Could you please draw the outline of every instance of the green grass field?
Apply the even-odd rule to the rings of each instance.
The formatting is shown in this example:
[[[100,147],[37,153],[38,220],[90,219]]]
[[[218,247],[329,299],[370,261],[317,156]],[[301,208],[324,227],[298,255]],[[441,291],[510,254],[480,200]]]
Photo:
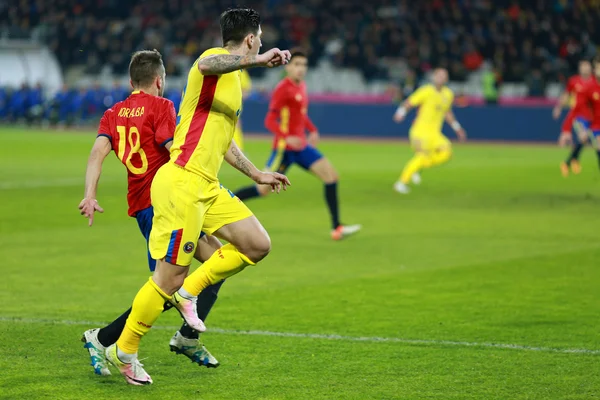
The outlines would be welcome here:
[[[410,153],[406,144],[326,141],[321,147],[341,172],[342,220],[365,225],[361,234],[341,242],[332,242],[320,183],[297,168],[289,172],[294,186],[286,194],[248,203],[272,235],[273,251],[265,261],[226,282],[209,320],[204,342],[223,364],[216,370],[201,369],[168,351],[168,342],[180,320],[174,312],[164,314],[142,344],[140,355],[155,384],[148,387],[129,387],[120,376],[95,377],[79,338],[84,330],[110,320],[125,310],[148,275],[144,242],[133,219],[126,217],[126,174],[113,155],[105,165],[98,198],[105,211],[90,229],[76,208],[83,194],[83,174],[94,134],[42,132],[3,128],[0,132],[0,255],[2,259],[0,293],[0,399],[600,399],[600,222],[600,177],[592,152],[584,153],[583,174],[563,180],[557,167],[566,152],[550,146],[458,145],[452,163],[424,174],[424,184],[405,198],[390,189]],[[249,140],[247,153],[260,166],[270,150],[266,140]],[[249,181],[229,167],[223,167],[222,182],[233,190]]]

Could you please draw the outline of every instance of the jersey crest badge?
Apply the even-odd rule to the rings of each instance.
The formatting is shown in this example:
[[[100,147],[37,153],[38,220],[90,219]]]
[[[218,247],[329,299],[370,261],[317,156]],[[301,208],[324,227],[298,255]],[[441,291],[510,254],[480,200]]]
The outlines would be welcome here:
[[[190,241],[190,242],[185,243],[184,247],[183,248],[184,252],[188,254],[193,252],[194,248],[195,247],[193,242]]]

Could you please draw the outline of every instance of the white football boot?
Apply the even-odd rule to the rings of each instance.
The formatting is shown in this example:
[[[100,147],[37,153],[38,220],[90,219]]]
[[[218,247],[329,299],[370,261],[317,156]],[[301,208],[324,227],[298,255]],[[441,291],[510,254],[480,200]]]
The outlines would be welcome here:
[[[106,347],[103,346],[98,340],[98,334],[99,328],[94,329],[90,329],[84,332],[81,341],[84,342],[84,347],[88,350],[91,360],[91,365],[94,369],[94,374],[105,376],[111,375],[110,371],[108,368],[105,356]]]
[[[410,193],[410,188],[405,184],[399,181],[397,181],[394,185],[393,187],[395,191],[402,194],[406,194]]]
[[[115,343],[106,349],[105,355],[108,362],[118,369],[119,371],[124,377],[128,384],[140,386],[152,384],[153,382],[149,374],[144,370],[143,365],[139,361],[136,354],[132,362],[126,363],[120,360],[118,356],[118,349]]]

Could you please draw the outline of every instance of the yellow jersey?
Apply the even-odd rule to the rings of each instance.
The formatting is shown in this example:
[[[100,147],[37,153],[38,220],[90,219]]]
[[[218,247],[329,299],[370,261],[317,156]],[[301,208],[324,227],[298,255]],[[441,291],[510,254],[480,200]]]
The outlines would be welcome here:
[[[183,168],[212,182],[218,181],[218,173],[220,169],[225,155],[231,144],[235,127],[241,111],[242,95],[240,71],[219,75],[203,75],[199,70],[197,65],[199,60],[210,55],[223,54],[230,54],[225,48],[212,48],[203,53],[191,68],[184,88],[171,150],[171,161]]]
[[[429,84],[421,87],[414,92],[408,99],[409,104],[414,107],[419,107],[416,118],[412,126],[413,129],[425,129],[438,132],[442,129],[446,114],[451,108],[454,97],[452,90],[445,86],[438,91],[433,84]]]
[[[241,83],[241,87],[243,92],[249,92],[252,88],[252,84],[250,76],[246,69],[242,70],[241,69],[240,77]]]

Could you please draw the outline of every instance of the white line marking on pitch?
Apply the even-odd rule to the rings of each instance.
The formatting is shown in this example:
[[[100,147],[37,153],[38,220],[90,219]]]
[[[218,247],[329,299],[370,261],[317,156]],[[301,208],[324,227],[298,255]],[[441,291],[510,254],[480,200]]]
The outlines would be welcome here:
[[[208,332],[231,335],[268,336],[275,337],[294,338],[347,341],[377,343],[395,343],[426,346],[478,347],[485,348],[517,350],[522,351],[555,353],[566,354],[600,355],[600,350],[595,349],[575,348],[564,348],[542,347],[512,344],[477,342],[456,341],[444,340],[428,340],[387,337],[361,337],[337,335],[284,332],[279,332],[256,330],[241,331],[217,328],[209,328]],[[56,320],[46,319],[16,318],[11,317],[0,316],[0,322],[9,322],[31,324],[47,324],[70,325],[93,326],[102,326],[106,323],[94,321]],[[166,330],[177,330],[180,326],[154,326],[153,329]]]

